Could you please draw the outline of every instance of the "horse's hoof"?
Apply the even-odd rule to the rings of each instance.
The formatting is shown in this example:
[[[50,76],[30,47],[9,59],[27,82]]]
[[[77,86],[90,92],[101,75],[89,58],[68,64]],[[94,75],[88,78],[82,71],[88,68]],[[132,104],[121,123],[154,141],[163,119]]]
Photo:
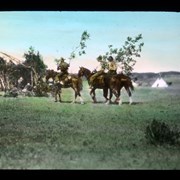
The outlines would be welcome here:
[[[109,105],[111,103],[108,101],[104,104]]]

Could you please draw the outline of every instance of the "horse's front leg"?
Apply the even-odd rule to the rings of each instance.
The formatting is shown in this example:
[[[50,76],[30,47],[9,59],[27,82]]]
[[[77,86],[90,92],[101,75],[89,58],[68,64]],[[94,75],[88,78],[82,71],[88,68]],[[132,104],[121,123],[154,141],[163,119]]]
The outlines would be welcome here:
[[[84,101],[82,97],[80,96],[79,95],[80,101],[81,102],[79,103],[84,104]]]
[[[77,89],[76,88],[72,88],[74,91],[75,92],[74,99],[71,103],[74,104],[72,103],[76,103],[77,96],[78,94],[77,93]]]
[[[84,104],[83,98],[82,98],[79,90],[77,90],[76,94],[77,94],[75,98],[75,100],[78,95],[79,97],[81,105],[82,104]]]
[[[76,103],[77,96],[79,96],[80,100],[80,103],[83,104],[84,104],[84,102],[78,89],[79,88],[73,88],[73,89],[75,93],[74,100],[73,99],[72,103]]]
[[[82,97],[81,96],[79,88],[77,88],[77,94],[79,97],[81,105],[82,104],[84,104],[84,101]]]

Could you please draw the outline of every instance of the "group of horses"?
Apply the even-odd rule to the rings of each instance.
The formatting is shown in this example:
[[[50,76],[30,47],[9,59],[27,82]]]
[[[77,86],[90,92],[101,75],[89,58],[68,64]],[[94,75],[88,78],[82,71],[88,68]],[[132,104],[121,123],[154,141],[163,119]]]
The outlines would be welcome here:
[[[103,95],[105,99],[105,103],[109,105],[112,101],[111,100],[114,94],[115,97],[115,101],[114,102],[120,105],[122,104],[122,101],[120,97],[121,93],[121,89],[124,87],[129,97],[129,104],[132,104],[132,92],[134,89],[131,79],[131,78],[126,75],[122,74],[110,75],[108,73],[104,73],[98,77],[93,81],[92,87],[90,91],[90,95],[94,103],[96,103],[97,102],[95,90],[98,89],[102,89],[103,91]],[[84,67],[79,67],[79,70],[77,74],[70,74],[68,75],[66,83],[64,85],[60,84],[60,80],[55,82],[54,84],[55,90],[55,101],[57,102],[59,96],[59,102],[61,102],[61,88],[71,88],[74,90],[75,94],[73,102],[74,103],[75,103],[78,96],[80,99],[81,104],[84,104],[83,98],[81,97],[82,83],[82,78],[84,75],[88,82],[89,85],[90,83],[90,79],[94,72],[92,72],[88,69]],[[48,72],[46,75],[46,82],[48,82],[49,78],[52,78],[54,83],[55,78],[58,73],[58,72],[52,70],[48,70]]]

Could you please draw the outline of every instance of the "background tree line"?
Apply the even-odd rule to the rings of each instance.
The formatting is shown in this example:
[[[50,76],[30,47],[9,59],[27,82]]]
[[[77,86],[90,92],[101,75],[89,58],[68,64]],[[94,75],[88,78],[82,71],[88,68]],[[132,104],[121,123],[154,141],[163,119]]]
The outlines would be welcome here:
[[[25,61],[21,63],[17,64],[13,63],[13,59],[8,62],[2,57],[0,57],[0,82],[2,87],[4,83],[4,86],[9,87],[10,85],[17,86],[19,77],[23,77],[23,81],[22,84],[25,85],[29,83],[32,85],[36,85],[38,80],[38,78],[42,77],[45,73],[47,69],[47,65],[45,64],[42,56],[39,51],[37,51],[31,46],[30,46],[27,52],[25,52],[23,56],[25,59]],[[137,58],[139,58],[144,44],[141,39],[143,39],[142,34],[140,34],[134,37],[127,37],[127,38],[122,47],[115,47],[112,45],[108,45],[108,51],[103,54],[99,55],[96,60],[104,67],[106,68],[107,66],[107,60],[108,56],[113,56],[115,60],[118,64],[120,64],[124,74],[130,75],[132,72],[137,61]],[[86,54],[86,50],[87,46],[86,42],[90,39],[90,34],[86,31],[84,31],[81,36],[79,44],[75,48],[70,54],[68,58],[69,59],[69,63],[78,56],[81,56]],[[61,59],[54,59],[55,63],[58,64],[60,60]]]

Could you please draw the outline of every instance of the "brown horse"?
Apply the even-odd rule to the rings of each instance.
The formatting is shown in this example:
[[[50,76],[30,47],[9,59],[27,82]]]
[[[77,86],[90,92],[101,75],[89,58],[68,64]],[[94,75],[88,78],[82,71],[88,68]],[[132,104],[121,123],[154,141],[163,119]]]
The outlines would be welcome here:
[[[126,90],[129,96],[130,101],[130,105],[132,103],[131,92],[131,90],[135,90],[134,89],[131,79],[127,76],[123,74],[111,75],[105,73],[96,78],[92,88],[90,92],[90,96],[92,97],[94,103],[98,101],[96,101],[95,90],[98,89],[103,89],[103,95],[106,100],[106,104],[108,104],[112,101],[111,100],[113,93],[116,97],[115,102],[118,102],[120,106],[122,103],[122,102],[120,98],[120,93],[122,88],[124,87]],[[88,81],[88,84],[90,81],[90,77],[95,73],[92,73],[89,69],[82,67],[80,67],[78,74],[78,76],[85,76]],[[108,95],[108,89],[110,92],[109,98],[107,97]]]
[[[121,89],[124,87],[129,97],[129,104],[132,104],[132,91],[134,91],[134,87],[132,82],[130,78],[126,75],[122,74],[119,74],[112,76],[109,81],[110,88],[115,96],[116,96],[115,102],[118,102],[119,105],[123,104],[122,103],[122,99],[120,97],[121,93]]]
[[[59,98],[59,102],[62,102],[61,97],[61,88],[72,88],[75,92],[75,98],[73,102],[77,102],[76,101],[77,96],[79,96],[82,104],[83,104],[83,100],[82,100],[80,92],[82,89],[82,80],[76,76],[74,75],[69,75],[69,78],[67,82],[63,85],[60,84],[60,78],[59,81],[57,81],[54,79],[58,78],[58,76],[59,72],[52,70],[48,70],[50,69],[46,70],[45,79],[46,79],[46,83],[48,83],[48,81],[51,77],[53,81],[53,84],[51,86],[51,90],[54,94],[55,100],[56,103],[58,100],[58,96]]]
[[[54,82],[53,86],[52,90],[53,89],[54,94],[55,98],[55,102],[57,102],[58,101],[58,97],[59,97],[59,102],[62,102],[61,97],[61,88],[71,88],[73,89],[75,93],[75,97],[73,101],[71,102],[74,103],[75,103],[77,98],[77,96],[79,96],[81,104],[84,104],[84,102],[81,96],[80,92],[82,89],[82,79],[76,75],[73,74],[69,74],[66,81],[65,81],[64,85],[60,84],[60,78],[59,80]],[[58,78],[58,75],[57,76]]]
[[[103,74],[96,78],[94,84],[93,83],[92,88],[90,92],[90,96],[91,96],[94,103],[96,103],[97,102],[95,90],[98,89],[103,89],[103,95],[105,99],[105,102],[108,102],[109,98],[107,97],[108,95],[108,85],[107,76],[104,75],[106,74]],[[90,80],[91,76],[95,73],[93,71],[92,73],[89,69],[82,67],[81,66],[78,72],[78,76],[80,77],[85,76],[88,82],[88,84],[90,84]],[[110,100],[112,97],[112,91],[110,91]]]

